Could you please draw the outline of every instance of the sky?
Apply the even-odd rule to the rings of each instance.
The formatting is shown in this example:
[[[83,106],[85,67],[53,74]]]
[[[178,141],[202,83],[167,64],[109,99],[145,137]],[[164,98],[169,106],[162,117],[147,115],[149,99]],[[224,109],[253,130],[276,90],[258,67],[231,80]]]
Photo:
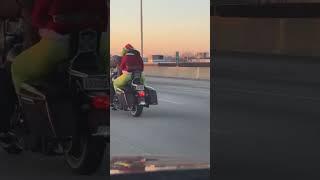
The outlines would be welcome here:
[[[195,52],[204,51],[209,52],[210,48],[210,0],[143,0],[144,32],[144,56],[149,56],[153,54],[174,55],[176,51],[183,52]],[[140,0],[110,0],[110,18],[111,54],[119,54],[123,46],[128,43],[132,44],[136,49],[140,50]]]

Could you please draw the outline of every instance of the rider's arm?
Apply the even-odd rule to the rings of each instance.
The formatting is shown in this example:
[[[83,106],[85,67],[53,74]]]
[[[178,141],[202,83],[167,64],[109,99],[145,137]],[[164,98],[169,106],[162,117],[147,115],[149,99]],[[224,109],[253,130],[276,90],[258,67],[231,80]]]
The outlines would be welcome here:
[[[50,17],[48,13],[50,8],[51,2],[53,1],[49,0],[35,0],[35,2],[32,13],[32,21],[33,25],[34,25],[39,28],[45,28],[51,17]]]
[[[116,69],[117,71],[117,76],[118,76],[122,75],[122,71],[119,66],[119,64]]]
[[[19,16],[20,10],[18,3],[14,0],[0,0],[0,18],[14,18]]]
[[[144,70],[144,63],[142,58],[140,58],[140,63],[142,70],[143,72]]]
[[[119,68],[121,72],[126,69],[127,60],[126,56],[123,56],[121,60],[121,64],[120,64]]]

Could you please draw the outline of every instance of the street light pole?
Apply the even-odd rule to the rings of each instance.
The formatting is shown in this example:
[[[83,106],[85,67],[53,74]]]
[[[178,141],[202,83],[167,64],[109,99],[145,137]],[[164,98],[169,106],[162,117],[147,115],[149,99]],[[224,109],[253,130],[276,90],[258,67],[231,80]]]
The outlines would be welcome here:
[[[140,18],[141,24],[141,56],[144,57],[143,50],[143,0],[140,0],[140,10],[141,10],[140,14],[141,20]]]

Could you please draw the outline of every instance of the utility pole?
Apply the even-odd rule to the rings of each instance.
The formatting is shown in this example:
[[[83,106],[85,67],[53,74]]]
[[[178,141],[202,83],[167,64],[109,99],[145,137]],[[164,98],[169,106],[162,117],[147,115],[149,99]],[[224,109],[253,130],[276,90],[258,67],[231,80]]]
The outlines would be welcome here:
[[[140,18],[141,26],[141,56],[144,57],[143,50],[143,0],[140,0],[140,12],[141,10],[140,14],[141,20]]]

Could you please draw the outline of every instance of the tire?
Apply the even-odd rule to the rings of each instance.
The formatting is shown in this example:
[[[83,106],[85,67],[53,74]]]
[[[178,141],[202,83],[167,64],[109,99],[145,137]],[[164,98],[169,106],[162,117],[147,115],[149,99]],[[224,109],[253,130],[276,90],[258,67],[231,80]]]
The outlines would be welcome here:
[[[66,150],[65,155],[65,159],[68,165],[72,170],[78,174],[85,175],[89,175],[95,173],[101,164],[101,163],[103,159],[106,148],[106,143],[104,139],[100,137],[96,137],[88,136],[83,135],[83,136],[77,139],[73,138],[70,146],[68,150]],[[75,152],[79,150],[81,151],[77,152]],[[80,143],[77,142],[79,141]]]
[[[133,117],[137,117],[141,116],[141,115],[143,111],[143,106],[136,105],[133,111],[132,109],[130,112]]]

